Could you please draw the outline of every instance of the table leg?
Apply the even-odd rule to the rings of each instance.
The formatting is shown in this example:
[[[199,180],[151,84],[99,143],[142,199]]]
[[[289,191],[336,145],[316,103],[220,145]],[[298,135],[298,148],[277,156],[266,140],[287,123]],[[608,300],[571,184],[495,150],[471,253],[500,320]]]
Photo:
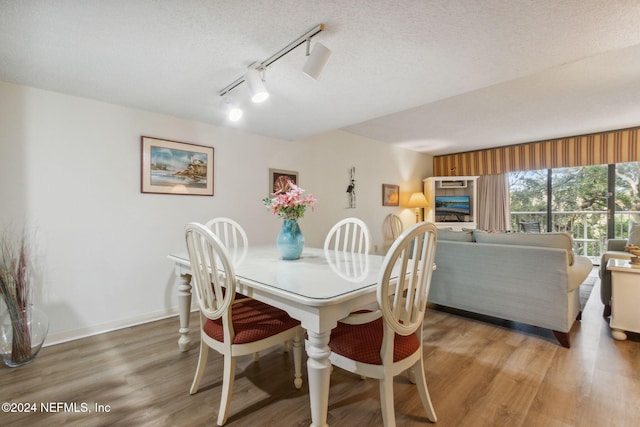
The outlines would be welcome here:
[[[191,275],[187,274],[182,274],[178,277],[179,283],[177,288],[178,290],[179,318],[180,322],[180,326],[179,330],[180,336],[178,343],[180,351],[185,352],[189,350],[191,340],[189,336],[189,327],[191,303],[192,294],[191,293],[192,286],[191,285]]]
[[[306,350],[308,355],[308,362],[307,360],[309,390],[312,422],[311,427],[328,427],[327,420],[328,404],[330,381],[331,364],[329,360],[330,350],[328,345],[330,336],[330,331],[318,333],[307,330],[308,337]]]
[[[617,340],[623,341],[627,339],[627,336],[625,332],[619,329],[612,329],[612,337]]]

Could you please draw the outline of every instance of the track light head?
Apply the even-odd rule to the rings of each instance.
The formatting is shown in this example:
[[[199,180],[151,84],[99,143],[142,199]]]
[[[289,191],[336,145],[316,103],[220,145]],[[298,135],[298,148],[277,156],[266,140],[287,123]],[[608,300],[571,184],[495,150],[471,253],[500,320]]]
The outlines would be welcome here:
[[[316,80],[317,80],[328,62],[331,55],[332,51],[319,42],[315,43],[314,47],[309,55],[309,50],[310,38],[307,41],[307,55],[308,57],[303,68],[303,73],[308,76]]]
[[[242,118],[243,114],[243,110],[236,105],[231,102],[229,98],[225,97],[224,100],[226,110],[227,114],[227,117],[230,121],[235,122],[239,121]]]
[[[229,111],[228,116],[229,120],[233,122],[237,122],[241,119],[243,115],[243,111],[238,107],[237,106],[233,106]]]
[[[255,103],[259,103],[265,101],[269,96],[269,94],[260,75],[259,69],[255,68],[251,68],[245,75],[245,79],[251,96],[251,100]]]

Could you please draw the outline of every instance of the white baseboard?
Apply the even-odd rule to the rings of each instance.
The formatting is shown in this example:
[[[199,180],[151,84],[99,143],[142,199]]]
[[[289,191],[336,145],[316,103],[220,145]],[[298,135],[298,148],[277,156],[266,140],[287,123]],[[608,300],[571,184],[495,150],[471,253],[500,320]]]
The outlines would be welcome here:
[[[66,342],[88,337],[121,329],[137,325],[155,321],[178,315],[178,308],[171,308],[141,315],[133,318],[123,319],[117,321],[109,322],[93,326],[66,331],[48,335],[43,346],[46,347]],[[179,326],[178,321],[176,321],[176,335],[177,337]]]

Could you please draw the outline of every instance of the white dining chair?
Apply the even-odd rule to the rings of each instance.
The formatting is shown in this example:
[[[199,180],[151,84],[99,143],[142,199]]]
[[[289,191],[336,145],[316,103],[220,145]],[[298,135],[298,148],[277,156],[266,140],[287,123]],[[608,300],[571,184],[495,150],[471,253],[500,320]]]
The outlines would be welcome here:
[[[437,230],[434,224],[421,222],[406,230],[394,243],[385,257],[378,281],[377,295],[378,311],[363,313],[354,313],[339,322],[337,327],[332,330],[329,345],[331,352],[330,358],[332,365],[365,377],[379,379],[379,389],[383,421],[385,426],[395,426],[393,387],[393,377],[410,368],[410,380],[416,383],[423,406],[429,420],[435,423],[436,415],[427,389],[423,360],[423,323],[434,264],[437,236]]]
[[[365,222],[357,218],[350,217],[339,221],[332,227],[325,238],[324,247],[325,251],[331,250],[345,252],[360,253],[367,254],[370,250],[370,232]]]
[[[235,268],[239,265],[246,256],[248,249],[248,240],[246,232],[239,223],[229,218],[223,217],[217,217],[208,221],[205,225],[208,228],[216,235],[225,246]]]
[[[364,221],[354,217],[350,217],[341,220],[332,226],[325,239],[324,246],[325,257],[328,263],[338,275],[350,281],[359,281],[366,277],[368,270],[368,257],[366,256],[370,250],[370,233],[368,227]]]
[[[299,389],[302,385],[301,371],[302,359],[302,351],[301,340],[303,332],[299,321],[292,318],[284,311],[250,298],[244,298],[236,294],[236,279],[234,267],[226,248],[219,238],[206,226],[196,223],[190,223],[185,228],[186,241],[192,273],[193,286],[200,310],[200,331],[201,338],[199,358],[194,378],[190,390],[190,394],[196,393],[204,373],[209,348],[213,348],[223,356],[222,395],[216,423],[221,426],[227,421],[235,375],[236,358],[272,347],[286,340],[293,340],[294,368],[295,372],[294,385]]]
[[[370,234],[367,225],[361,220],[357,218],[345,218],[334,225],[328,233],[325,239],[324,246],[325,258],[332,269],[341,277],[349,281],[358,282],[365,278],[368,273],[369,264],[368,266],[369,259],[367,255],[370,249]]]
[[[383,228],[384,250],[385,253],[400,235],[403,231],[403,225],[402,221],[398,215],[392,213],[388,214],[383,223]]]
[[[219,238],[226,248],[234,267],[238,267],[247,255],[249,245],[247,234],[241,225],[234,220],[226,217],[217,217],[208,221],[205,225],[208,228]],[[284,346],[285,353],[290,350],[289,342],[285,341]],[[260,357],[259,351],[254,354],[254,360],[258,361]]]

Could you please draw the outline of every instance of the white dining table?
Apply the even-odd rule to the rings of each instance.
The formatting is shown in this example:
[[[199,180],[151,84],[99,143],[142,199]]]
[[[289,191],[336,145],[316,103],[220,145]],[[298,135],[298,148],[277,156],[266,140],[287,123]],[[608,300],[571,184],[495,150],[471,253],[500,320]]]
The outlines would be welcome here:
[[[307,365],[312,427],[328,427],[327,418],[331,367],[329,342],[331,330],[352,311],[375,302],[378,277],[384,258],[378,255],[345,253],[305,247],[299,260],[282,260],[276,246],[252,246],[236,270],[238,292],[286,311],[290,316],[300,321],[307,334],[305,345],[308,358]],[[179,346],[182,351],[187,351],[190,345],[189,330],[189,315],[191,308],[191,275],[189,259],[186,252],[168,255],[175,265],[180,313]]]

